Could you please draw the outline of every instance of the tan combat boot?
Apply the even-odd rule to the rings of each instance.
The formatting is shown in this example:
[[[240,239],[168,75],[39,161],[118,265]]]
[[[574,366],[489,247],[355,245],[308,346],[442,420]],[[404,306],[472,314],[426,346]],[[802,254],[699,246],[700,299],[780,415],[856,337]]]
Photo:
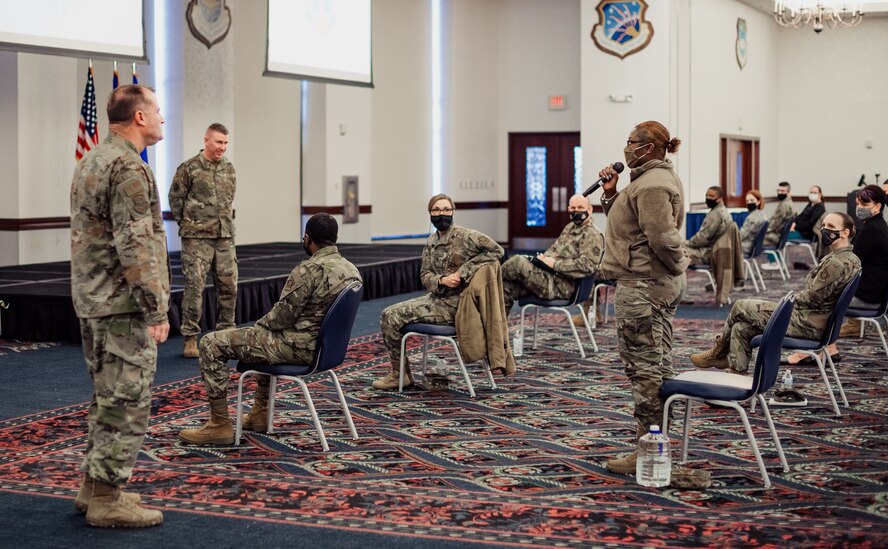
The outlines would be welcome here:
[[[584,327],[585,325],[582,317],[588,315],[590,306],[588,303],[581,304],[582,314],[577,314],[572,316],[571,319],[573,324],[578,327]]]
[[[632,452],[622,455],[619,457],[608,460],[606,464],[606,467],[610,472],[622,474],[630,474],[634,475],[636,473],[637,457],[637,450],[633,450]],[[639,437],[647,433],[647,430],[638,425],[636,427],[636,445]]]
[[[690,357],[693,364],[700,368],[712,368],[727,369],[729,366],[727,358],[729,347],[719,334],[716,338],[715,345],[710,350],[700,353],[692,354]]]
[[[80,488],[75,500],[75,509],[80,513],[86,513],[93,495],[95,480],[84,474],[82,480]],[[124,492],[120,489],[120,497],[132,504],[137,505],[141,502],[140,496],[134,493]]]
[[[840,333],[840,338],[861,338],[861,321],[858,319],[847,318],[841,328]]]
[[[259,432],[264,433],[268,432],[268,427],[267,418],[269,398],[269,386],[260,386],[257,387],[254,397],[253,405],[249,413],[243,420],[243,429],[247,431]]]
[[[163,521],[163,516],[160,511],[142,508],[129,497],[125,497],[118,487],[96,480],[92,480],[92,490],[86,517],[87,523],[92,526],[106,528],[139,528],[160,525]]]
[[[399,387],[399,370],[391,370],[387,375],[374,381],[372,385],[373,388],[381,390],[393,390]],[[405,368],[405,373],[403,387],[406,388],[413,385],[413,380],[409,369]]]
[[[220,398],[216,399],[210,399],[209,403],[210,407],[210,417],[207,423],[202,427],[198,429],[186,429],[179,432],[179,439],[187,443],[202,445],[232,445],[234,442],[234,430],[231,424],[228,413],[227,398]]]
[[[199,358],[199,353],[197,343],[197,336],[185,336],[184,340],[183,353],[184,358]]]

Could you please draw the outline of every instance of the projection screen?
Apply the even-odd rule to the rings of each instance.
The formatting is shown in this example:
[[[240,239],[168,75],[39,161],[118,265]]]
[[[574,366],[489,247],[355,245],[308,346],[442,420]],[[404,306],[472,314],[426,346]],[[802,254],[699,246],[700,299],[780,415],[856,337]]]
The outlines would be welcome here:
[[[0,0],[0,49],[76,57],[89,57],[128,61],[147,61],[143,15],[143,0]]]
[[[268,0],[268,22],[266,66],[265,74],[308,80],[366,86],[372,86],[371,21],[371,0]]]

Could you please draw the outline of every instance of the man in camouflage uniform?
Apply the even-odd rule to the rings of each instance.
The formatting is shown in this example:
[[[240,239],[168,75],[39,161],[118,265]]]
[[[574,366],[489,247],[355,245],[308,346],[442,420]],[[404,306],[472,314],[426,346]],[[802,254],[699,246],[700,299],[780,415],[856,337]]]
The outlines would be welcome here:
[[[107,105],[110,135],[99,145],[82,158],[75,168],[71,191],[72,299],[80,322],[84,355],[94,387],[89,413],[86,455],[79,468],[84,478],[74,506],[93,527],[146,527],[160,524],[164,518],[159,511],[141,508],[139,495],[121,491],[129,479],[148,426],[151,396],[150,388],[156,369],[157,345],[166,340],[170,328],[167,319],[170,277],[164,228],[154,176],[150,168],[140,160],[139,152],[163,139],[162,120],[154,91],[144,86],[121,86],[112,92]]]
[[[570,198],[568,209],[571,219],[557,239],[544,253],[536,256],[552,269],[553,273],[533,264],[528,256],[518,255],[509,258],[503,265],[502,270],[505,307],[507,316],[516,299],[531,294],[543,299],[562,299],[570,297],[574,290],[578,280],[595,273],[601,261],[604,242],[604,238],[591,218],[592,207],[586,197],[576,194]]]
[[[789,183],[784,181],[778,184],[777,195],[778,204],[776,209],[769,220],[768,227],[764,240],[764,246],[777,246],[787,223],[790,223],[795,216],[792,206],[792,199],[790,195],[791,187]],[[776,264],[768,270],[776,270]],[[769,268],[767,265],[762,268]]]
[[[804,288],[798,293],[786,336],[817,340],[822,337],[829,318],[843,290],[862,266],[849,243],[854,230],[851,218],[845,214],[830,213],[824,221],[824,231],[838,232],[839,236],[830,246],[831,252],[808,274]],[[762,333],[777,304],[773,302],[744,298],[733,305],[721,335],[717,336],[715,346],[708,351],[691,355],[691,360],[696,366],[705,368],[714,367],[728,370],[733,373],[744,374],[748,372],[751,353],[751,340]]]
[[[720,187],[712,186],[706,191],[706,204],[710,209],[698,231],[684,243],[691,265],[710,265],[711,250],[715,243],[727,230],[733,220],[723,202],[723,192]]]
[[[209,333],[200,341],[200,367],[210,406],[210,420],[200,429],[185,429],[178,434],[180,439],[191,444],[226,445],[234,443],[234,434],[228,413],[227,396],[229,375],[228,360],[235,359],[250,362],[289,363],[311,363],[322,321],[334,299],[343,289],[355,282],[361,282],[361,277],[356,267],[340,255],[335,245],[338,235],[338,224],[330,214],[321,213],[311,217],[306,225],[303,245],[310,258],[295,267],[284,286],[280,298],[270,311],[251,327],[231,329]],[[253,407],[244,422],[244,429],[262,432],[267,431],[267,412],[270,379],[266,376],[258,376],[257,387]]]
[[[229,142],[228,131],[222,124],[214,123],[209,126],[204,137],[204,149],[180,165],[174,177],[169,194],[170,210],[179,227],[179,235],[182,240],[181,256],[185,287],[182,305],[181,331],[184,337],[184,357],[198,358],[197,338],[202,310],[202,296],[208,271],[212,273],[217,296],[215,328],[220,330],[234,327],[237,286],[237,264],[234,238],[235,234],[232,205],[236,187],[235,171],[230,161],[224,157]]]
[[[428,206],[431,221],[437,230],[434,234],[430,235],[422,253],[420,277],[423,285],[429,290],[429,294],[390,306],[383,310],[380,321],[383,338],[390,357],[390,370],[387,375],[375,380],[372,385],[376,389],[389,390],[398,388],[399,384],[401,328],[410,323],[423,323],[449,325],[454,323],[460,295],[477,269],[484,264],[500,260],[504,251],[493,239],[475,230],[452,225],[454,208],[452,200],[445,194],[432,196]],[[403,387],[413,385],[412,375],[407,364]]]

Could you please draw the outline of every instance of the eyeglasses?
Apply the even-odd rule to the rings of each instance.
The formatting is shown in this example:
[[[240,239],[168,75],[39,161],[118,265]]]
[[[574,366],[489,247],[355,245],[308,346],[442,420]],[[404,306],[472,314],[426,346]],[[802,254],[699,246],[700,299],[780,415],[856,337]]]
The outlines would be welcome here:
[[[645,143],[645,144],[647,143],[641,140],[637,140],[627,139],[627,146],[631,146],[633,144]]]
[[[449,215],[453,213],[453,208],[445,208],[441,209],[439,208],[435,208],[429,211],[433,215]]]

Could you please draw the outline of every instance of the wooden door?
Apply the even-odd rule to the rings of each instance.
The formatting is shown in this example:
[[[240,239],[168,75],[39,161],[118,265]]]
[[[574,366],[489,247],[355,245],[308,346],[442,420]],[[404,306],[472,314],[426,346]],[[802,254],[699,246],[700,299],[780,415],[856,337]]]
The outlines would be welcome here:
[[[759,142],[758,138],[724,136],[720,138],[721,157],[720,168],[721,177],[720,185],[725,194],[725,204],[729,207],[745,207],[745,195],[750,190],[759,188]]]

